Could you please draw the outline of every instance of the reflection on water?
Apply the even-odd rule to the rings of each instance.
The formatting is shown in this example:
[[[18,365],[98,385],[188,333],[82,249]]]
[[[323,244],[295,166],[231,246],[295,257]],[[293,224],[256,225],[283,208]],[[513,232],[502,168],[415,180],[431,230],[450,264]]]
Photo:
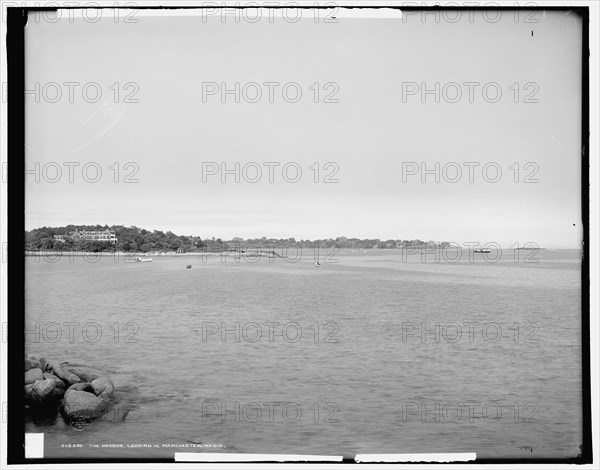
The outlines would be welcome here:
[[[174,451],[319,454],[353,456],[358,453],[474,452],[481,457],[575,457],[582,439],[581,392],[581,333],[580,255],[573,251],[540,251],[538,264],[513,262],[512,254],[495,263],[464,258],[456,263],[422,263],[417,255],[404,262],[400,250],[338,253],[338,263],[323,263],[317,270],[310,255],[293,264],[281,259],[238,263],[212,256],[207,259],[155,257],[152,263],[122,263],[106,257],[95,263],[66,258],[54,263],[26,259],[26,352],[110,370],[122,404],[134,405],[124,422],[96,421],[85,431],[74,430],[59,418],[54,422],[28,420],[27,432],[45,432],[45,456],[172,457]],[[158,444],[154,447],[91,448],[90,444],[129,444]],[[60,447],[65,444],[83,444],[82,448]]]

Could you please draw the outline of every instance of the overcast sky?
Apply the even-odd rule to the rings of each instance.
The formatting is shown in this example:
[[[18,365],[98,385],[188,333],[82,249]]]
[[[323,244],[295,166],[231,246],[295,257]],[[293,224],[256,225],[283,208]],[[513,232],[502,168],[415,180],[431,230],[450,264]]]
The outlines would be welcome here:
[[[26,229],[73,224],[117,224],[225,239],[235,237],[324,238],[342,236],[366,238],[496,242],[506,245],[529,242],[550,247],[578,247],[581,242],[580,130],[581,126],[581,21],[576,15],[559,12],[536,12],[537,23],[525,23],[506,10],[498,22],[485,21],[479,11],[470,22],[466,12],[458,23],[415,16],[404,19],[339,19],[338,23],[315,23],[307,11],[298,23],[264,18],[255,23],[215,17],[139,17],[137,23],[116,22],[108,15],[95,24],[83,20],[29,21],[26,39],[26,88],[40,84],[40,103],[28,94],[26,109],[26,169],[42,171],[39,183],[31,173],[26,178]],[[236,102],[231,94],[223,104],[219,93],[203,98],[203,83],[261,84],[262,97],[257,103]],[[254,161],[264,169],[257,183],[214,175],[202,176],[207,162],[225,163],[232,169]],[[464,172],[455,184],[429,175],[423,184],[420,174],[402,177],[407,162],[425,163],[431,169],[455,161]],[[420,93],[402,96],[409,82],[443,87],[450,82],[461,84],[462,97],[455,104],[428,94],[423,104]],[[295,81],[303,93],[298,103],[287,102],[282,93],[283,84]],[[303,170],[298,183],[285,181],[281,168],[292,161]],[[490,161],[503,171],[498,183],[486,182],[481,168]],[[95,89],[88,86],[88,100],[82,96],[82,85],[97,82],[103,96],[94,104]],[[503,94],[495,104],[493,86],[484,98],[483,84],[496,82]],[[89,162],[88,180],[95,177],[94,167],[103,170],[97,184],[85,181],[81,169]],[[265,82],[278,82],[271,104]],[[335,168],[337,183],[324,183],[323,178]],[[478,162],[471,184],[466,162]],[[62,99],[52,104],[57,90],[49,82],[61,84]],[[472,103],[465,82],[476,82]],[[314,103],[314,82],[320,84],[319,103]],[[76,82],[72,104],[66,82]],[[272,184],[266,162],[276,162]],[[53,162],[64,171],[55,183]],[[68,162],[78,162],[70,183]],[[136,183],[124,183],[125,177],[135,171]],[[446,87],[449,101],[455,98],[456,88]],[[322,102],[333,91],[337,103]],[[123,102],[131,92],[138,103]],[[288,100],[295,98],[294,88],[288,88]],[[537,183],[522,182],[530,173]],[[256,89],[246,88],[251,100]],[[515,184],[515,161],[520,170]],[[313,168],[320,167],[318,183]],[[496,177],[492,167],[487,178]]]

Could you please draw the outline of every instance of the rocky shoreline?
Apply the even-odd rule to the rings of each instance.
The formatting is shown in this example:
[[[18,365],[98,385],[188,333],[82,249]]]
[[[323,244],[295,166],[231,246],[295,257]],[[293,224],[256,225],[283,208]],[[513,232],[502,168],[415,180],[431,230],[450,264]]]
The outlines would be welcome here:
[[[114,394],[115,388],[111,378],[103,371],[80,364],[71,364],[67,362],[48,361],[42,357],[30,355],[25,358],[25,407],[32,415],[54,416],[60,413],[64,420],[74,428],[79,429],[87,426],[94,420],[111,413],[114,421],[123,421],[128,413],[127,407],[117,407],[117,401]]]

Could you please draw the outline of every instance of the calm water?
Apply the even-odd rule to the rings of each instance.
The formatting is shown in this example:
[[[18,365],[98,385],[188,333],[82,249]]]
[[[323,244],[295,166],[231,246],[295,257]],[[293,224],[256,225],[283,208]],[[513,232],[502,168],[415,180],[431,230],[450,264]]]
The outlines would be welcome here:
[[[310,254],[294,264],[283,260],[235,263],[233,259],[180,257],[155,257],[152,263],[122,263],[107,257],[93,264],[81,258],[53,263],[26,259],[26,302],[27,352],[74,363],[85,363],[111,372],[122,402],[136,406],[124,422],[95,421],[89,429],[76,431],[59,419],[54,423],[27,423],[27,432],[45,432],[46,456],[172,457],[175,451],[320,454],[352,457],[357,453],[475,452],[481,457],[576,457],[581,441],[581,308],[580,253],[573,251],[545,251],[538,253],[539,263],[515,263],[508,249],[498,263],[485,262],[480,256],[470,264],[465,253],[458,263],[422,263],[417,255],[404,262],[400,250],[337,253],[338,262],[315,267]],[[158,444],[150,448],[93,449],[90,444]],[[223,447],[162,447],[166,444],[185,446],[194,443],[215,444]],[[61,444],[83,444],[83,448],[63,448]],[[66,322],[75,322],[72,339]]]

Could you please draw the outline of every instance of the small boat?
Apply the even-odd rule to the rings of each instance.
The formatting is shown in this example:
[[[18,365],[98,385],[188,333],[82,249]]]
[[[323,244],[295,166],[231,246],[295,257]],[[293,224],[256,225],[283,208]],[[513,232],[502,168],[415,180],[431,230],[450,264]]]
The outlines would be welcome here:
[[[190,265],[188,265],[187,264],[186,269],[191,269],[192,267],[191,263]]]
[[[473,253],[489,253],[492,251],[489,249],[474,249]]]
[[[320,267],[321,266],[320,262],[315,262],[315,267]]]
[[[153,261],[152,258],[146,257],[138,257],[134,259],[136,260],[134,261],[139,262],[151,262]]]

